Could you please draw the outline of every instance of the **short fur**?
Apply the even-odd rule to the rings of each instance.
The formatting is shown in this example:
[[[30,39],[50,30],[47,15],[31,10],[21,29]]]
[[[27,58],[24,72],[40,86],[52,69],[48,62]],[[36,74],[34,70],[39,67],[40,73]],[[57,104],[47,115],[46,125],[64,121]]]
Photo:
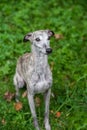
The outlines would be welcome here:
[[[14,77],[14,83],[16,90],[16,101],[18,101],[19,93],[19,88],[23,87],[26,84],[27,87],[28,99],[31,111],[34,121],[34,125],[37,130],[40,130],[37,119],[36,114],[34,100],[34,95],[37,93],[44,93],[45,97],[45,117],[44,121],[46,130],[51,130],[51,128],[49,122],[49,107],[50,97],[52,82],[52,74],[50,70],[49,64],[48,63],[47,54],[50,53],[51,53],[52,49],[50,48],[49,41],[50,38],[53,34],[53,32],[49,30],[39,30],[41,31],[32,32],[34,33],[29,33],[24,37],[24,41],[31,41],[32,51],[31,53],[27,53],[22,56],[18,59],[15,76]]]

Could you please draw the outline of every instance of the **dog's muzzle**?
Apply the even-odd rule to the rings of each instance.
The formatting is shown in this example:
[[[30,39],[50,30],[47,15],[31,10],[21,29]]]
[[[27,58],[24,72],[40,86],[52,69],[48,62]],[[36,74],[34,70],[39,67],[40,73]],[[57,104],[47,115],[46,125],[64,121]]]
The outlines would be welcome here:
[[[52,53],[52,49],[51,48],[47,48],[46,51],[47,55],[48,54]]]

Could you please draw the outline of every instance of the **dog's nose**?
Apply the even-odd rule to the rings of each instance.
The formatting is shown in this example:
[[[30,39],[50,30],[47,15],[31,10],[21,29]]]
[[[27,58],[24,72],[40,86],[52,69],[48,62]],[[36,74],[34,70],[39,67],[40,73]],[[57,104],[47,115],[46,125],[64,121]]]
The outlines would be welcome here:
[[[47,48],[46,51],[47,55],[48,54],[52,53],[52,49],[51,48]]]

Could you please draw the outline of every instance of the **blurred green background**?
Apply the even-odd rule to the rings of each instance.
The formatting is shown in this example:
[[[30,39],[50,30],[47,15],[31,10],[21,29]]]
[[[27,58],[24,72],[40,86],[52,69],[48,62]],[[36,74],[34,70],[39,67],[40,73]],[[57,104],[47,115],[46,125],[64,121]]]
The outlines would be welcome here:
[[[55,38],[51,39],[51,46],[53,49],[53,53],[49,57],[49,62],[52,70],[53,76],[53,81],[52,92],[54,93],[54,97],[51,97],[50,110],[50,122],[53,130],[87,130],[87,0],[46,0],[40,0],[42,1],[36,0],[35,1],[29,0],[0,0],[0,130],[34,130],[31,113],[28,105],[27,98],[22,98],[20,99],[23,104],[23,109],[19,111],[15,111],[14,107],[15,99],[8,103],[4,98],[4,94],[9,91],[13,93],[15,92],[13,82],[13,78],[15,71],[16,64],[18,57],[26,52],[30,52],[30,43],[24,44],[23,42],[23,38],[26,33],[41,29],[49,29],[53,30],[56,34],[60,34],[64,37],[59,40]],[[44,130],[43,120],[44,108],[44,104],[41,104],[37,109],[37,113],[39,122],[42,130]],[[61,113],[60,117],[55,116],[57,112]],[[41,100],[43,100],[42,98],[41,96]]]

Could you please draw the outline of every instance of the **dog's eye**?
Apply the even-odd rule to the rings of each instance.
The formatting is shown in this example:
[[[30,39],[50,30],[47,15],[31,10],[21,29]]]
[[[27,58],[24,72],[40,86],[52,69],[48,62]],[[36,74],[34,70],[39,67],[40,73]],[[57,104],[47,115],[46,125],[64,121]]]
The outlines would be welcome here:
[[[35,40],[39,42],[40,40],[40,38],[36,38]]]

